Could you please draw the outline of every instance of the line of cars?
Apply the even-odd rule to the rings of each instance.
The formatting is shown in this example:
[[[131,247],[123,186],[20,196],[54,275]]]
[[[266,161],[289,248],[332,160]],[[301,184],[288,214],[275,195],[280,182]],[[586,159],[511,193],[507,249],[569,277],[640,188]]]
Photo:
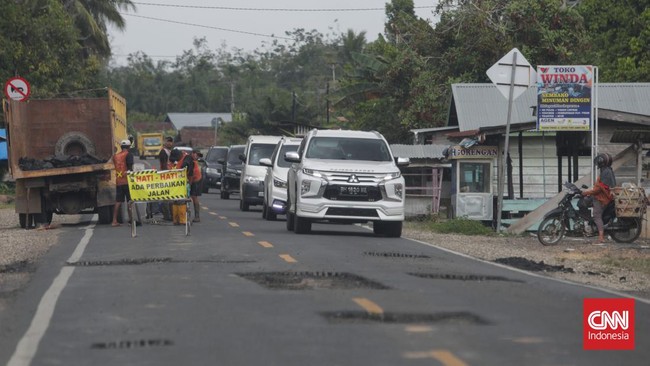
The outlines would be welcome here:
[[[400,237],[404,220],[405,184],[399,168],[410,164],[409,159],[394,157],[386,140],[377,132],[341,130],[322,130],[314,129],[303,138],[272,136],[250,136],[246,144],[231,146],[223,158],[218,159],[222,169],[221,180],[221,198],[227,200],[237,186],[240,196],[240,210],[249,212],[250,206],[262,205],[262,218],[275,221],[278,215],[286,215],[286,229],[299,234],[310,233],[313,222],[348,223],[363,223],[372,222],[374,234],[390,237]]]

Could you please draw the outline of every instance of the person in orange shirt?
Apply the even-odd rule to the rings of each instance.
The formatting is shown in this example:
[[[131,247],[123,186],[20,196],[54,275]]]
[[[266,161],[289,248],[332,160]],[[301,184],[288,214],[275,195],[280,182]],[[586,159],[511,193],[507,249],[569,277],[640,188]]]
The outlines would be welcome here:
[[[134,159],[129,150],[131,143],[128,139],[120,141],[121,151],[113,156],[113,162],[115,166],[116,174],[116,200],[114,208],[112,226],[120,226],[117,218],[122,202],[126,201],[130,201],[130,197],[127,176],[127,171],[133,170],[133,165]],[[129,222],[132,222],[132,214],[130,206],[128,212]]]
[[[191,156],[187,153],[178,149],[173,149],[170,154],[170,165],[172,165],[171,169],[187,169],[187,182],[191,184],[193,182],[194,168],[195,164]],[[186,224],[186,218],[187,212],[185,203],[178,201],[173,203],[172,208],[172,217],[174,225],[182,224]]]

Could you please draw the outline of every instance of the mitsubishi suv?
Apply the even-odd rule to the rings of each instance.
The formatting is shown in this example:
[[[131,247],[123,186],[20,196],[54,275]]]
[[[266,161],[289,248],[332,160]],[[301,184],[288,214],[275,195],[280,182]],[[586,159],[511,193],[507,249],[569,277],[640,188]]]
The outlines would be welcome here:
[[[276,219],[278,214],[284,215],[286,213],[287,179],[287,174],[291,164],[284,159],[285,153],[297,150],[303,138],[282,137],[276,146],[271,158],[264,158],[260,160],[260,164],[268,167],[264,181],[264,194],[262,214],[263,218],[271,221]]]
[[[239,193],[240,180],[242,171],[242,163],[239,156],[245,151],[245,145],[231,145],[224,159],[217,160],[222,163],[222,173],[220,191],[220,199],[228,199],[232,193]]]
[[[264,196],[264,179],[267,168],[259,163],[262,158],[270,158],[274,149],[281,138],[280,136],[271,136],[253,135],[248,138],[244,153],[240,157],[243,163],[240,185],[240,211],[249,211],[250,206],[262,205]]]
[[[309,132],[304,138],[297,152],[287,152],[284,160],[293,163],[287,174],[287,229],[299,234],[310,233],[312,222],[355,223],[373,222],[373,230],[375,234],[391,237],[401,237],[404,216],[405,183],[398,167],[409,165],[409,158],[394,158],[387,142],[383,136],[377,132],[341,130],[314,130]]]

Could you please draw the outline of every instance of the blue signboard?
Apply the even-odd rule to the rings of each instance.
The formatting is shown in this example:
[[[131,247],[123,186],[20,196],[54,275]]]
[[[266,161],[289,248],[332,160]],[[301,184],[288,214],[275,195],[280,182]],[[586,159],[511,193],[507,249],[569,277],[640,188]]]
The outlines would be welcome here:
[[[592,107],[593,66],[538,66],[537,73],[537,129],[541,131],[591,131]]]
[[[6,133],[6,129],[0,129],[0,160],[7,160],[8,158],[7,150]]]

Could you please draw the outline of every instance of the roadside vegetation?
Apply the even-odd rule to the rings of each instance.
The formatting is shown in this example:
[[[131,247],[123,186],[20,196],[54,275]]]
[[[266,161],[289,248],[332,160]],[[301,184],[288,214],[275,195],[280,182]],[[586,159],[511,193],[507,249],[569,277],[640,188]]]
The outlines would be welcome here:
[[[627,256],[614,255],[610,255],[601,259],[602,263],[608,266],[619,268],[623,268],[641,272],[650,275],[650,257],[644,256],[646,257],[640,256],[631,258]]]
[[[489,227],[478,221],[465,218],[443,219],[436,215],[430,215],[409,219],[405,223],[406,227],[418,230],[424,230],[442,234],[454,234],[469,235],[488,236],[495,235],[494,231]]]

